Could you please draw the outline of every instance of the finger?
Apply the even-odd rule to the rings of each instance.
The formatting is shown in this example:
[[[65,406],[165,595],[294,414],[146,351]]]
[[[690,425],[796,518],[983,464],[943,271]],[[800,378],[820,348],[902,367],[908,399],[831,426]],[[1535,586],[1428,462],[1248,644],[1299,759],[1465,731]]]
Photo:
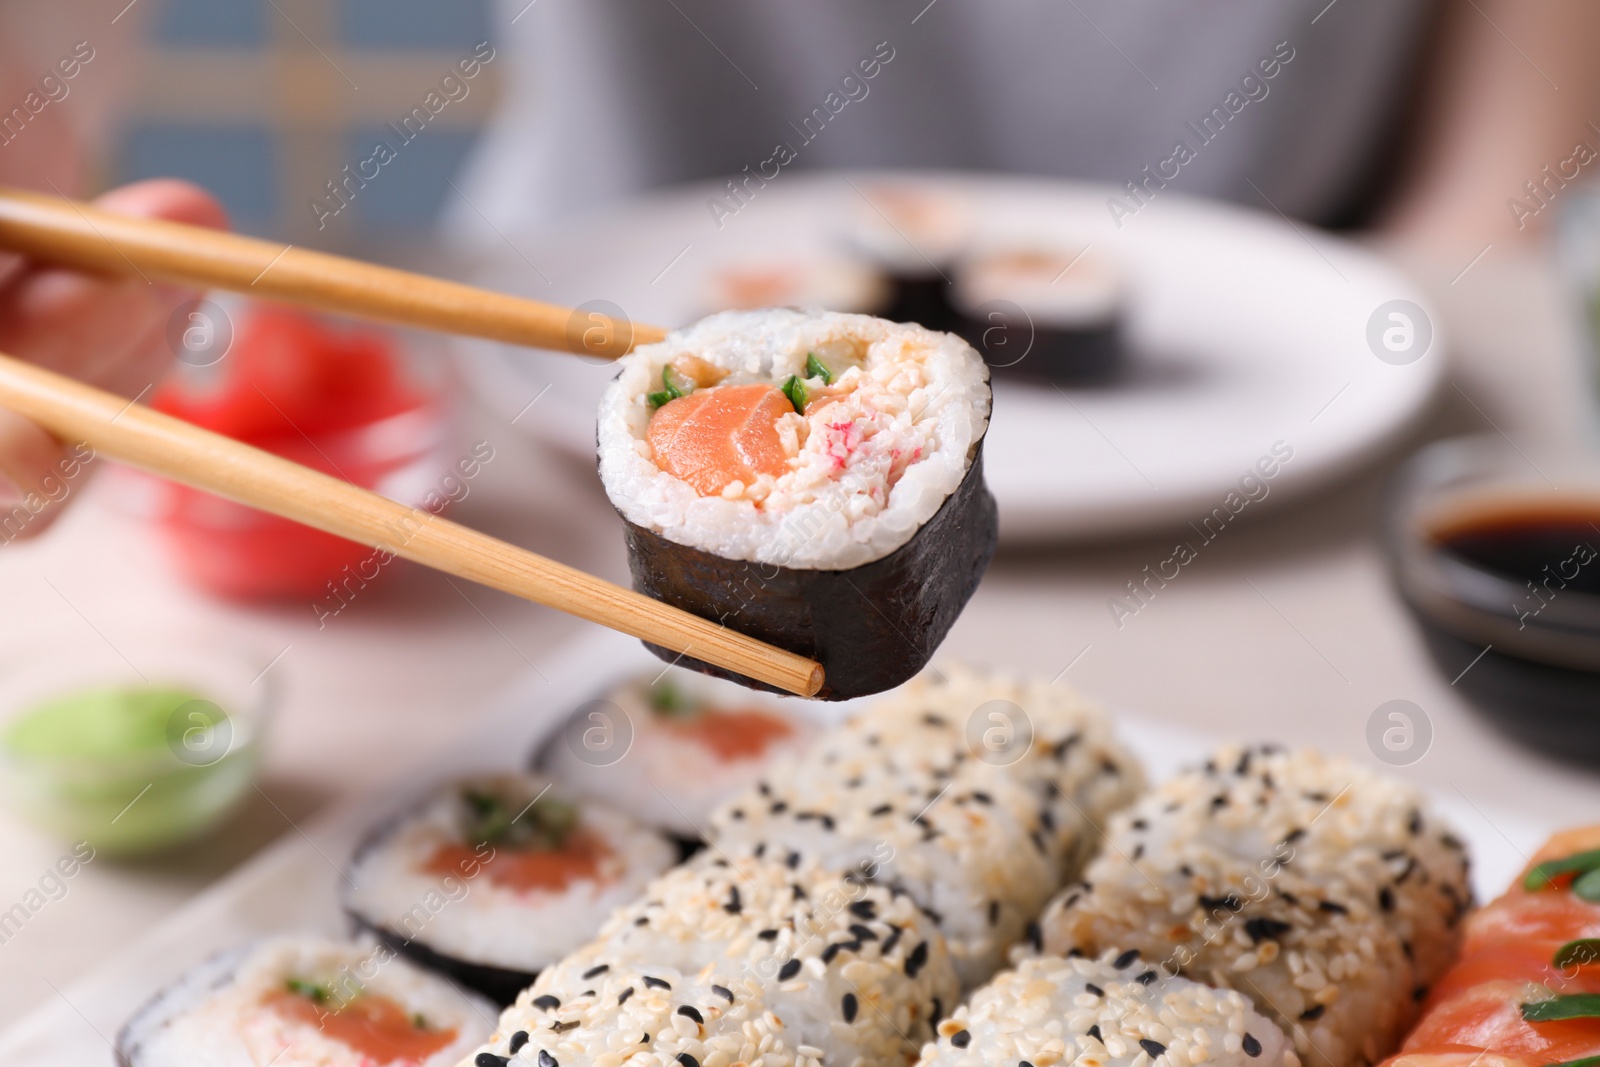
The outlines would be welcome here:
[[[161,343],[150,343],[175,308],[194,294],[135,275],[121,278],[91,275],[47,265],[31,264],[0,290],[0,349],[66,374],[122,392],[136,392],[156,380],[171,360]],[[96,205],[117,213],[211,226],[226,225],[225,214],[218,203],[201,189],[183,182],[162,179],[122,187],[99,198]]]
[[[0,408],[0,541],[25,539],[39,534],[54,521],[66,499],[59,467],[64,452],[59,441],[37,425],[12,412]]]

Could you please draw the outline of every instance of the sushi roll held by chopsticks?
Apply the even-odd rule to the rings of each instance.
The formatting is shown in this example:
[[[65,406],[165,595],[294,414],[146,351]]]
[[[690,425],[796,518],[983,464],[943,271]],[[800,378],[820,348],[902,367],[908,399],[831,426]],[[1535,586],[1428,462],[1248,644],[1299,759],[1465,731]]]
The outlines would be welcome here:
[[[600,476],[623,520],[635,588],[659,600],[821,662],[828,676],[820,698],[840,700],[893,688],[923,668],[972,594],[996,547],[996,506],[983,481],[981,447],[991,413],[988,371],[978,354],[958,337],[861,315],[775,309],[718,314],[626,356],[600,404],[598,435]],[[721,673],[707,665],[652,645],[658,656],[711,673]]]

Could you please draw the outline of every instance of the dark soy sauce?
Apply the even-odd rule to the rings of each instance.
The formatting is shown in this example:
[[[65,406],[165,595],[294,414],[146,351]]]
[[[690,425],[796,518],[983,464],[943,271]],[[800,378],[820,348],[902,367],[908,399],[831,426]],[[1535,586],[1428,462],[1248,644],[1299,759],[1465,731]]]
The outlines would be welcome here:
[[[1519,643],[1461,636],[1449,618],[1412,602],[1428,650],[1446,680],[1509,735],[1557,757],[1595,766],[1600,758],[1600,671],[1556,663],[1534,652],[1548,626],[1560,632],[1567,643],[1578,636],[1567,624],[1555,621],[1545,609],[1557,604],[1568,622],[1590,602],[1600,606],[1600,500],[1483,500],[1426,524],[1427,539],[1440,558],[1504,580],[1513,585],[1499,619],[1514,626]]]
[[[1518,583],[1529,582],[1543,590],[1600,595],[1600,506],[1552,503],[1510,505],[1503,510],[1483,511],[1434,526],[1430,537],[1440,551],[1474,567]]]

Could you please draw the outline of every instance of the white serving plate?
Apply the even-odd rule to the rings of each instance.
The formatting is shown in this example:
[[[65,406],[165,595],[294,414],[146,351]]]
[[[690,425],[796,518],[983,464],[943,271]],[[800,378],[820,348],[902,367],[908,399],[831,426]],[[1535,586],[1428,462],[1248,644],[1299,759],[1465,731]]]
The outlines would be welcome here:
[[[625,677],[661,666],[637,641],[603,630],[574,641],[514,683],[477,716],[461,742],[424,768],[400,775],[387,792],[337,808],[264,850],[80,981],[0,1035],[0,1062],[10,1067],[55,1067],[112,1062],[111,1042],[121,1025],[153,992],[208,955],[253,937],[283,932],[348,933],[337,903],[339,867],[371,825],[420,793],[461,773],[523,766],[526,754],[575,708]],[[1559,827],[1556,823],[1472,804],[1457,793],[1440,793],[1432,798],[1441,813],[1452,821],[1472,850],[1474,883],[1480,900],[1496,896],[1523,865],[1523,857]],[[1218,740],[1200,733],[1118,712],[1117,731],[1143,760],[1153,781],[1201,758]],[[806,706],[829,716],[843,716],[858,702]]]
[[[1035,543],[1197,521],[1210,513],[1277,440],[1287,443],[1295,456],[1271,482],[1267,501],[1282,501],[1324,485],[1379,452],[1422,410],[1442,378],[1444,345],[1435,320],[1432,345],[1418,361],[1400,367],[1377,359],[1367,340],[1368,321],[1380,305],[1397,298],[1427,304],[1415,286],[1370,252],[1281,217],[1164,192],[1118,228],[1105,206],[1112,187],[1032,179],[875,173],[782,174],[719,229],[706,201],[720,187],[696,186],[641,200],[558,230],[507,237],[504,258],[477,271],[474,282],[570,306],[603,298],[637,321],[679,326],[707,313],[707,277],[731,263],[837,255],[869,192],[884,181],[932,186],[964,195],[973,206],[976,240],[1000,238],[1094,249],[1123,263],[1132,280],[1128,326],[1135,350],[1133,380],[1114,388],[1065,390],[1000,381],[985,454],[986,474],[1000,506],[1002,540]],[[481,397],[521,429],[580,455],[592,458],[597,400],[612,371],[602,362],[481,341],[455,341],[467,377]]]

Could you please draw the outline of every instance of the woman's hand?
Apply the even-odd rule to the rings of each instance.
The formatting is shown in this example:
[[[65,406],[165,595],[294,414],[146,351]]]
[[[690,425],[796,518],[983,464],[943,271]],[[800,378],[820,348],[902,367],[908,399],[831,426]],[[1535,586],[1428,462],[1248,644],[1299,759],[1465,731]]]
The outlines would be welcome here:
[[[132,398],[142,395],[157,382],[174,358],[167,339],[167,322],[173,311],[193,293],[140,278],[93,276],[0,253],[0,351]],[[74,493],[60,491],[64,444],[25,419],[0,408],[0,541],[34,535],[46,527]],[[215,199],[197,186],[171,179],[156,179],[120,187],[98,198],[96,205],[113,213],[226,228],[226,213]],[[29,517],[6,522],[22,506]]]

